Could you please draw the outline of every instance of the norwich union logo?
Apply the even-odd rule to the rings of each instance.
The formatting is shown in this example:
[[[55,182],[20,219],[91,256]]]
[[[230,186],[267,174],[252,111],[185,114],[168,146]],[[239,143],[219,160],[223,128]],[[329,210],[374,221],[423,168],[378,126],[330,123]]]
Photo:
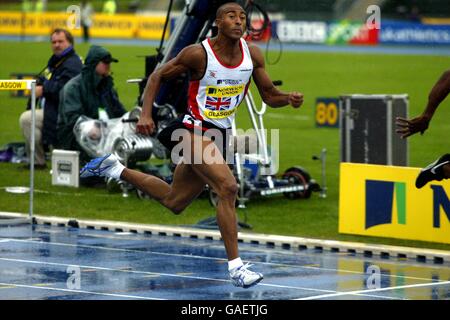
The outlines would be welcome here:
[[[383,224],[392,224],[394,211],[396,212],[398,224],[406,225],[406,184],[402,182],[385,181],[375,180],[366,180],[366,217],[365,230],[375,226]]]
[[[433,227],[436,228],[440,228],[441,224],[440,219],[440,209],[442,208],[449,222],[450,222],[450,201],[443,187],[438,185],[431,185],[431,189],[433,190]]]

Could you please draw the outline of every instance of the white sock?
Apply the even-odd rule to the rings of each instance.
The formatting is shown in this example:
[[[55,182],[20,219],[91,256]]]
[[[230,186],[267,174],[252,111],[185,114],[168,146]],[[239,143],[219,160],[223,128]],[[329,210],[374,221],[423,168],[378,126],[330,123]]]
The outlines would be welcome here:
[[[109,176],[115,179],[120,180],[120,177],[122,172],[125,168],[124,164],[123,166],[118,160],[117,163],[112,166],[109,170]]]
[[[234,269],[243,265],[243,263],[240,257],[237,258],[233,260],[229,261],[228,262],[228,270],[230,271]]]

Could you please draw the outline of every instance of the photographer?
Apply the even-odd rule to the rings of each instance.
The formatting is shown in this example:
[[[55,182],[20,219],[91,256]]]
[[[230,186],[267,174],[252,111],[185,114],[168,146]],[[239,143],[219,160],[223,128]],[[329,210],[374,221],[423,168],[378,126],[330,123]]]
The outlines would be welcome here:
[[[59,97],[59,92],[68,81],[79,74],[82,68],[82,62],[80,58],[76,53],[73,46],[74,42],[73,36],[67,30],[61,29],[55,29],[51,34],[51,46],[53,53],[49,60],[45,69],[38,74],[36,90],[37,105],[42,107],[36,110],[35,126],[35,169],[46,169],[45,150],[50,146],[55,146],[57,141],[56,130],[56,124],[58,115]],[[21,115],[19,120],[21,129],[26,141],[26,147],[28,158],[30,154],[31,130],[31,110],[29,101],[26,111]]]
[[[111,76],[111,62],[119,62],[104,48],[99,46],[93,45],[89,51],[84,65],[81,74],[69,81],[60,94],[60,102],[57,129],[59,148],[67,150],[80,150],[80,160],[82,163],[90,159],[90,158],[77,142],[73,130],[75,124],[81,115],[93,119],[97,119],[104,120],[121,117],[126,111],[119,99],[113,83],[113,79]]]

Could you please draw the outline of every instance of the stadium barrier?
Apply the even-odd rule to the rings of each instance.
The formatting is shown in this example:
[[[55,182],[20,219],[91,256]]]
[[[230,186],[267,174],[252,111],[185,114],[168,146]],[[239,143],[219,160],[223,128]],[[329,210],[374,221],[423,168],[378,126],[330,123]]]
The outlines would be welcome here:
[[[274,19],[270,30],[263,35],[261,41],[269,41],[271,32],[272,39],[279,37],[280,41],[300,43],[355,45],[397,44],[412,45],[424,45],[428,44],[450,45],[450,20],[423,19],[424,23],[387,20],[381,20],[381,28],[368,27],[367,23],[344,20],[336,21],[299,21]],[[162,14],[153,16],[143,15],[122,14],[110,15],[96,14],[93,19],[93,25],[90,31],[92,38],[126,38],[153,40],[159,40],[162,34],[166,17]],[[70,13],[62,13],[56,12],[23,14],[22,12],[6,11],[0,11],[0,34],[7,35],[47,36],[55,28],[67,28],[68,24],[78,26],[72,30],[75,36],[80,37],[82,32],[76,17]],[[169,37],[170,33],[177,21],[177,17],[172,17],[166,37]],[[258,25],[259,21],[254,20],[252,24]]]
[[[415,180],[419,172],[419,168],[389,166],[365,164],[340,163],[339,229],[340,233],[393,238],[434,242],[450,244],[450,181],[445,180],[441,182],[433,181],[420,189],[415,188]]]
[[[384,21],[380,32],[379,38],[380,44],[393,44],[416,45],[450,45],[450,25],[428,25],[419,23],[411,22]]]
[[[367,27],[365,23],[342,20],[328,23],[323,22],[289,21],[278,21],[274,23],[274,30],[282,41],[303,43],[353,45],[401,44],[406,45],[450,45],[450,22],[447,24],[435,24],[435,20],[425,20],[430,24],[425,24],[417,22],[403,22],[387,20],[382,20],[380,29],[371,29]]]
[[[145,16],[125,14],[117,14],[113,16],[100,14],[96,14],[93,19],[93,24],[90,30],[91,37],[102,38],[131,38],[153,40],[160,40],[163,30],[166,16]],[[79,37],[83,34],[79,22],[75,16],[69,13],[30,13],[25,15],[20,12],[12,12],[0,11],[0,34],[6,35],[27,36],[48,36],[53,29],[58,28],[69,28],[74,36]],[[166,38],[168,38],[170,32],[166,32]]]

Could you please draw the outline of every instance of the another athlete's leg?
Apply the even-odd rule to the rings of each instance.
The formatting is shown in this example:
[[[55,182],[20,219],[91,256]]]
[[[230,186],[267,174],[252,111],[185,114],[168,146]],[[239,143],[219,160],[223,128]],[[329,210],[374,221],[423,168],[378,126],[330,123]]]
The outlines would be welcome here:
[[[415,183],[417,188],[421,188],[427,184],[428,182],[436,180],[436,181],[440,181],[444,179],[448,179],[450,176],[450,154],[445,154],[435,161],[420,171]]]
[[[444,177],[447,179],[450,178],[450,164],[448,164],[444,166],[443,169],[444,173]]]

